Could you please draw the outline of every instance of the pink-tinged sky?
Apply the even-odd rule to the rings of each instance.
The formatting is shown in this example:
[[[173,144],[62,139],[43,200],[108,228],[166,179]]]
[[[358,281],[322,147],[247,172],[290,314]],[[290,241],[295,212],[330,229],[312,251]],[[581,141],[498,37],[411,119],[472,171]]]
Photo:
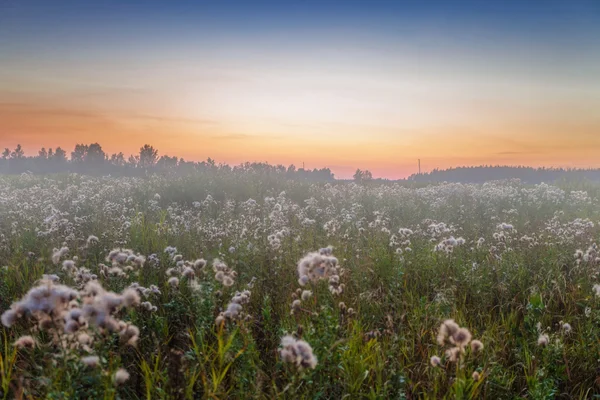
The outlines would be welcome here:
[[[424,170],[462,165],[499,164],[600,167],[600,7],[598,2],[505,2],[496,4],[472,1],[449,3],[358,1],[307,1],[298,3],[225,1],[212,6],[191,2],[130,2],[10,1],[0,4],[0,147],[13,147],[19,142],[30,155],[43,146],[72,149],[76,143],[100,142],[107,152],[135,153],[145,142],[154,145],[161,153],[198,161],[210,157],[220,162],[265,161],[314,168],[329,167],[340,177],[350,177],[356,168],[369,169],[378,177],[399,178],[415,172],[419,157]]]

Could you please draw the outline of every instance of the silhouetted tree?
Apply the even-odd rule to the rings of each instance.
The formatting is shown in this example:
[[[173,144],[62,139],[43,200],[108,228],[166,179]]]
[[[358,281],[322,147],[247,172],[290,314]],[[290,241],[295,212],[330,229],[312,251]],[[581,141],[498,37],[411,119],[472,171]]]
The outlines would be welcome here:
[[[10,154],[11,159],[20,159],[24,158],[24,152],[21,145],[19,144],[18,144],[13,152],[11,152],[11,156]]]
[[[160,158],[157,162],[156,167],[160,169],[173,169],[177,167],[178,165],[178,159],[176,156],[170,157],[168,155],[164,155],[160,157]]]
[[[139,160],[139,156],[130,155],[130,156],[128,159],[128,164],[133,167],[137,167],[138,165]]]
[[[357,169],[353,177],[355,182],[360,183],[368,182],[373,180],[373,177],[371,172],[367,170],[361,171],[363,170]]]
[[[89,146],[81,144],[76,144],[76,145],[74,149],[71,153],[71,162],[74,163],[84,163],[87,152]]]
[[[126,164],[126,162],[124,154],[121,152],[117,153],[119,154],[112,154],[110,159],[110,163],[115,166],[125,166]]]
[[[142,168],[149,168],[154,167],[157,161],[158,157],[158,150],[154,149],[154,147],[146,144],[140,149],[139,157],[138,166]]]
[[[88,145],[85,153],[84,160],[87,165],[97,167],[101,165],[105,162],[106,155],[102,148],[100,144],[96,143]]]
[[[53,157],[53,160],[60,163],[65,163],[67,160],[66,152],[60,147],[57,147]]]

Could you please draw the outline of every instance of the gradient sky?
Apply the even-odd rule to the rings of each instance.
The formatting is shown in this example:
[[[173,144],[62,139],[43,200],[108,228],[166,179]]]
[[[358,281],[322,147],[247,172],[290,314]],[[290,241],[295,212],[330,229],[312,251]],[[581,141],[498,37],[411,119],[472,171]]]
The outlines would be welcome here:
[[[494,164],[600,167],[600,1],[391,1],[374,0],[182,1],[0,0],[0,147],[13,147],[20,142],[30,155],[43,146],[72,149],[76,143],[100,142],[107,152],[135,153],[143,143],[153,144],[162,154],[177,155],[192,160],[215,159],[220,162],[260,161],[331,168],[339,177],[350,177],[357,167],[369,169],[376,176],[396,178],[415,172],[418,157],[425,170],[461,165]]]

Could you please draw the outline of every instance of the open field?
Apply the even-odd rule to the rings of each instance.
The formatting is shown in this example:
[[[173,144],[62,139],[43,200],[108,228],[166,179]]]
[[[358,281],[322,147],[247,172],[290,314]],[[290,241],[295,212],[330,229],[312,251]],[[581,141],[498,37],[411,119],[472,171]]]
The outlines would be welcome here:
[[[450,184],[412,186],[399,184],[309,183],[288,180],[249,169],[232,172],[209,170],[186,177],[96,178],[73,175],[0,177],[0,308],[3,323],[0,339],[0,398],[47,399],[161,399],[256,398],[359,399],[472,398],[513,399],[590,398],[600,391],[600,279],[600,259],[595,242],[600,238],[600,186],[576,182],[530,186],[511,181],[478,185]]]

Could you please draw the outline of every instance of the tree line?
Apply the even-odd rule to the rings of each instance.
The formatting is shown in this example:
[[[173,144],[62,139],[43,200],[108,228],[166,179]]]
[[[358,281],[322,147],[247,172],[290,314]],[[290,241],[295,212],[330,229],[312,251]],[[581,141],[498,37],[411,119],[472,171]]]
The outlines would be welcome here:
[[[315,169],[311,170],[302,168],[297,169],[294,165],[287,166],[255,162],[251,163],[247,162],[233,167],[226,164],[218,164],[210,158],[205,161],[198,162],[188,161],[175,156],[159,155],[158,149],[148,144],[141,147],[138,154],[127,157],[121,152],[108,155],[99,143],[77,144],[70,154],[60,147],[39,150],[37,155],[31,156],[26,156],[20,144],[13,150],[7,148],[3,151],[0,160],[0,174],[11,174],[32,173],[36,174],[63,173],[67,172],[94,175],[142,176],[154,173],[165,174],[187,174],[202,170],[229,171],[241,170],[263,175],[275,175],[293,179],[320,182],[334,181],[335,177],[329,168]]]
[[[407,179],[411,181],[422,182],[446,182],[469,183],[481,183],[494,180],[519,179],[525,183],[535,184],[544,182],[548,183],[565,179],[572,180],[583,180],[600,181],[600,169],[550,168],[543,167],[537,168],[522,166],[497,166],[486,165],[484,166],[468,166],[445,169],[446,170],[435,169],[430,172],[412,175]]]
[[[69,153],[60,147],[39,150],[37,155],[26,156],[20,144],[12,150],[5,147],[0,159],[0,174],[15,174],[28,173],[41,174],[69,172],[92,175],[142,176],[153,173],[172,174],[188,174],[200,170],[233,171],[239,170],[262,175],[271,175],[290,179],[317,182],[331,182],[336,180],[330,168],[312,169],[296,168],[295,166],[273,165],[267,163],[247,162],[233,167],[226,164],[218,164],[210,158],[200,162],[187,161],[176,156],[160,155],[158,150],[149,144],[142,146],[137,154],[127,157],[121,152],[108,155],[99,143],[79,144]],[[444,182],[481,183],[494,180],[519,179],[526,183],[554,182],[563,179],[600,181],[600,169],[574,169],[516,166],[485,165],[483,166],[468,166],[445,169],[435,169],[430,172],[413,174],[403,181],[424,182]],[[352,179],[357,183],[378,182],[388,182],[388,180],[374,178],[370,171],[357,169]]]

